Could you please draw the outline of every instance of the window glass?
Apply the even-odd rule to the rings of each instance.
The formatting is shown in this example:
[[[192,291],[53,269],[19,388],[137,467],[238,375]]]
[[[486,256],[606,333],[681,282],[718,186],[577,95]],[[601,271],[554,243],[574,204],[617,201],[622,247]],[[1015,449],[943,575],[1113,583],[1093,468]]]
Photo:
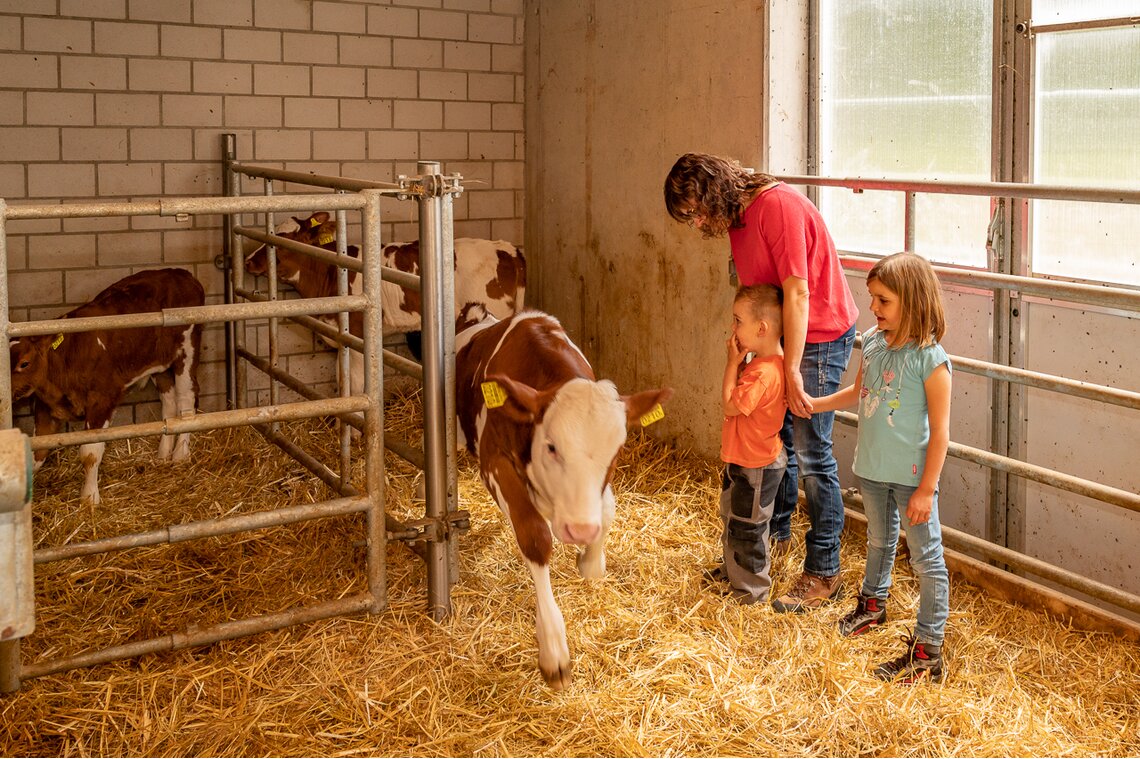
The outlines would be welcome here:
[[[992,2],[973,0],[915,0],[885,3],[878,0],[820,0],[819,173],[824,176],[935,179],[946,181],[990,181],[991,121]],[[986,260],[984,245],[989,218],[989,199],[960,196],[919,195],[916,204],[916,251],[933,260],[984,267]],[[839,248],[849,251],[887,253],[903,249],[905,200],[901,192],[867,191],[859,195],[840,188],[821,188],[819,203]]]
[[[1038,25],[1045,24],[1068,23],[1076,21],[1128,17],[1140,15],[1140,0],[1034,0],[1032,14],[1033,22]]]
[[[1034,182],[1044,184],[1140,188],[1140,53],[1140,26],[1041,34],[1035,38],[1036,68],[1034,100]],[[1140,285],[1135,231],[1140,227],[1140,205],[1037,200],[1032,205],[1032,267],[1035,273]]]

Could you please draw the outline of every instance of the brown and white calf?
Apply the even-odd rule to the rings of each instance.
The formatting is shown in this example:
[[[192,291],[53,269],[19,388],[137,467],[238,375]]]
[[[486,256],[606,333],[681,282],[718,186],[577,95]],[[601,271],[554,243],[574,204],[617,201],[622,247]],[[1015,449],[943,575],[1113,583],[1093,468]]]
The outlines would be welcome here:
[[[455,267],[454,279],[456,312],[467,303],[482,304],[496,317],[505,318],[522,309],[525,297],[526,269],[523,251],[509,242],[466,238],[454,239]],[[290,284],[305,298],[337,295],[337,267],[303,254],[279,248],[277,252],[277,276],[280,281]],[[422,298],[419,292],[384,280],[381,287],[384,332],[409,334],[409,345],[417,356],[418,332],[422,326]],[[318,212],[305,219],[294,217],[276,228],[279,235],[295,241],[331,250],[336,248],[336,223],[327,212]],[[420,271],[420,247],[418,241],[388,243],[382,247],[382,265],[419,276]],[[245,257],[246,272],[258,276],[268,273],[268,259],[265,245]],[[354,392],[363,386],[363,358],[353,351],[350,370]],[[350,333],[362,337],[362,313],[350,313]],[[362,292],[362,278],[349,271],[349,292],[354,295]],[[358,256],[359,248],[350,245],[346,248],[350,256]],[[335,316],[319,317],[335,325]]]
[[[571,668],[564,619],[552,593],[549,568],[553,538],[579,547],[577,563],[581,577],[596,578],[605,574],[604,542],[616,507],[610,482],[619,450],[625,442],[628,423],[648,422],[673,392],[666,387],[623,397],[610,380],[597,381],[589,363],[553,316],[528,310],[501,322],[478,307],[466,307],[459,318],[456,361],[457,407],[461,441],[478,460],[481,478],[515,533],[517,543],[534,581],[539,668],[549,685],[559,690],[569,683]]]
[[[87,430],[108,427],[112,414],[127,390],[152,378],[160,393],[163,418],[178,417],[196,410],[198,393],[197,369],[200,351],[201,325],[92,330],[84,332],[18,338],[10,341],[12,401],[34,398],[34,435],[53,434],[61,422],[83,421]],[[60,319],[152,312],[172,308],[204,305],[204,289],[195,277],[181,268],[142,271],[119,280],[99,293],[93,300],[63,315]],[[85,475],[80,499],[99,504],[98,473],[106,443],[81,444],[79,452]],[[189,433],[162,436],[157,457],[177,461],[189,457]],[[48,451],[35,452],[35,467],[38,471]]]

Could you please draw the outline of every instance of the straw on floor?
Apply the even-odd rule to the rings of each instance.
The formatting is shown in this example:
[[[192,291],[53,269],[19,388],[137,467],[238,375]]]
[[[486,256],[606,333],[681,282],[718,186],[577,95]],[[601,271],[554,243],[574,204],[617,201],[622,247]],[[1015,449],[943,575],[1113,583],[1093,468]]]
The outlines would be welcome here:
[[[1107,635],[1078,632],[1046,616],[989,598],[962,582],[952,586],[946,683],[902,688],[872,678],[872,666],[899,653],[917,601],[917,585],[905,566],[896,568],[888,629],[851,641],[834,631],[862,575],[861,535],[849,534],[843,548],[846,601],[808,616],[778,615],[765,606],[743,607],[705,587],[699,573],[717,553],[717,464],[668,447],[639,432],[631,435],[616,475],[618,514],[607,546],[609,577],[587,583],[576,576],[572,548],[558,546],[553,564],[554,591],[567,621],[575,679],[565,693],[548,690],[537,671],[531,584],[512,539],[467,457],[461,460],[460,495],[473,520],[461,543],[461,582],[453,589],[454,616],[437,625],[425,615],[424,567],[403,544],[389,546],[390,609],[379,615],[330,620],[195,649],[156,655],[26,681],[19,692],[0,698],[0,755],[35,756],[149,755],[684,756],[722,755],[1125,756],[1140,754],[1140,651]],[[180,545],[139,549],[39,566],[37,570],[37,631],[22,643],[27,662],[356,593],[363,590],[362,519],[357,515]],[[196,435],[193,462],[167,467],[153,462],[154,440],[111,443],[103,467],[103,505],[79,507],[79,469],[74,450],[58,452],[36,479],[35,536],[39,547],[331,497],[327,489],[250,429]],[[414,470],[388,456],[389,508],[400,518],[413,518]],[[317,422],[288,426],[287,434],[332,462],[336,436]],[[407,436],[419,422],[418,397],[394,397],[388,409],[389,424]],[[777,593],[792,581],[802,561],[803,516],[797,515],[795,550],[773,568]]]

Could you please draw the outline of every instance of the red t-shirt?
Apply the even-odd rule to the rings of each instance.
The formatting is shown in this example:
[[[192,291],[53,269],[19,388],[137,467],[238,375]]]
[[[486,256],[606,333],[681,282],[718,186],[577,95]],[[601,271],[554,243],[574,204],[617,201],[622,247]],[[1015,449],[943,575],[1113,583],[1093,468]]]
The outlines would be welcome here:
[[[721,456],[723,461],[749,468],[764,467],[776,460],[783,448],[779,433],[783,424],[787,407],[784,386],[784,364],[782,355],[776,355],[754,358],[744,369],[732,393],[732,402],[742,413],[732,416],[726,416],[722,428]]]
[[[743,228],[728,230],[732,254],[740,281],[744,285],[768,283],[780,287],[790,275],[806,280],[810,296],[806,343],[830,342],[843,335],[856,321],[858,310],[848,285],[832,239],[818,210],[805,196],[783,183],[778,183],[755,198],[742,214]]]

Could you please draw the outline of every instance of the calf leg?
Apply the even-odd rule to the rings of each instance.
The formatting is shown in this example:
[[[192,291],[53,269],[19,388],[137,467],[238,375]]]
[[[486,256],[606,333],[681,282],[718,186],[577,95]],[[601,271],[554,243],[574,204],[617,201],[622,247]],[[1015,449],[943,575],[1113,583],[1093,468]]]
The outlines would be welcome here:
[[[33,436],[50,435],[55,433],[58,428],[58,421],[51,415],[49,407],[45,404],[36,400],[34,404],[34,421]],[[34,452],[33,472],[38,472],[42,466],[50,450],[42,449]]]
[[[197,361],[197,343],[193,347],[193,354],[176,362],[174,366],[175,373],[174,380],[175,413],[179,417],[193,416],[197,406],[198,386],[196,375]],[[172,455],[172,461],[181,461],[189,458],[190,433],[186,432],[178,434]]]
[[[84,472],[84,483],[81,490],[81,502],[99,506],[101,499],[98,488],[98,480],[99,468],[106,446],[106,442],[99,442],[79,446],[79,454]],[[88,424],[88,429],[105,428],[109,426],[109,419],[100,425]]]
[[[538,644],[539,668],[548,685],[556,690],[563,690],[571,681],[571,665],[563,615],[557,605],[553,595],[548,564],[539,564],[528,559],[527,564],[533,578],[536,594],[536,633]]]
[[[153,375],[154,382],[159,392],[161,403],[161,410],[163,421],[178,416],[178,407],[175,388],[175,382],[167,370]],[[157,454],[157,458],[161,460],[170,460],[174,446],[174,436],[163,434],[160,439]]]
[[[611,487],[607,485],[602,495],[603,507],[600,530],[596,539],[579,550],[577,557],[577,565],[580,575],[587,579],[598,579],[605,576],[606,568],[604,548],[609,528],[615,514],[616,501]]]

